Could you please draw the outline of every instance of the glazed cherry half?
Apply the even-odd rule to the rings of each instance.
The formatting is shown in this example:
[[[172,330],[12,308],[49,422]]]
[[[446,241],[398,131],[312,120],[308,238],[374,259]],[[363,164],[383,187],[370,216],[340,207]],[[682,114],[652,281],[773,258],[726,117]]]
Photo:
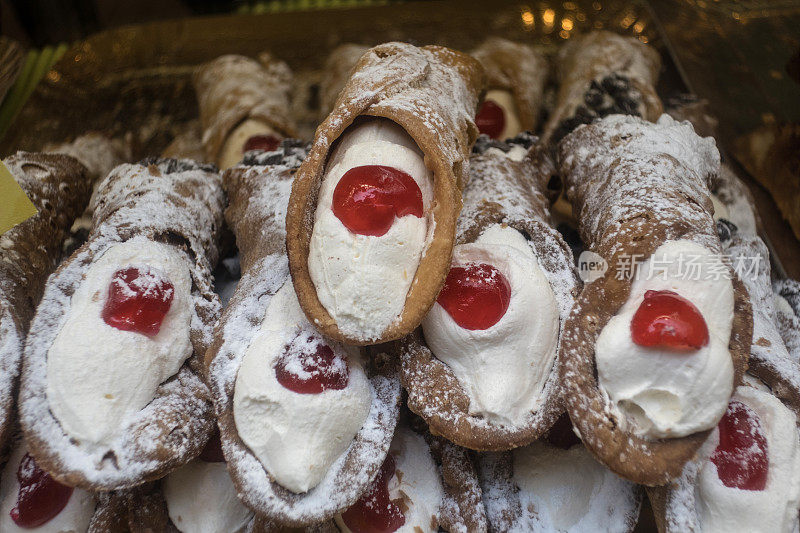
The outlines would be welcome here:
[[[495,102],[491,100],[484,100],[479,109],[475,119],[476,124],[480,133],[485,134],[494,139],[498,139],[501,135],[505,128],[506,123],[505,114],[503,108]]]
[[[20,528],[36,528],[48,522],[59,514],[68,503],[74,489],[59,483],[37,465],[33,457],[26,453],[20,463],[16,474],[19,484],[19,491],[16,505],[10,511],[11,518]]]
[[[389,453],[382,465],[380,471],[367,490],[358,501],[341,515],[346,526],[354,533],[391,533],[397,530],[405,524],[405,518],[401,509],[395,502],[391,501],[388,488],[388,483],[394,475],[396,467],[394,457]]]
[[[262,150],[268,152],[275,151],[279,147],[281,140],[280,138],[274,135],[266,134],[254,135],[248,138],[243,147],[243,153],[254,150]]]
[[[631,330],[633,342],[640,346],[664,348],[677,351],[687,351],[696,350],[708,344],[709,340],[709,332],[705,321],[701,313],[690,301],[674,292],[668,290],[656,291],[650,290],[645,293],[643,301],[633,316],[631,323]]]
[[[378,165],[367,165],[353,168],[347,171],[338,182],[334,191],[332,209],[334,214],[349,231],[360,235],[381,236],[388,232],[396,218],[411,215],[419,218],[423,217],[423,203],[421,189],[410,175],[393,167]]]
[[[109,325],[120,330],[137,332],[151,337],[158,335],[163,320],[170,308],[174,295],[174,286],[155,269],[130,267],[116,271],[109,284],[108,295],[102,313],[103,320]]]
[[[511,290],[510,285],[505,277],[498,269],[491,265],[482,263],[471,263],[461,267],[452,267],[449,272],[443,288],[438,296],[437,301],[447,312],[460,327],[470,330],[485,330],[497,323],[504,315],[509,307]]]
[[[716,465],[719,478],[725,486],[744,490],[757,491],[764,490],[767,481],[769,466],[767,443],[759,418],[751,408],[739,401],[733,400],[729,404],[726,412],[719,424],[719,443],[710,460]]]
[[[327,390],[341,390],[347,387],[349,376],[349,369],[346,361],[314,333],[304,332],[297,336],[286,346],[283,354],[275,366],[276,378],[282,386],[294,392],[302,394],[318,394]]]

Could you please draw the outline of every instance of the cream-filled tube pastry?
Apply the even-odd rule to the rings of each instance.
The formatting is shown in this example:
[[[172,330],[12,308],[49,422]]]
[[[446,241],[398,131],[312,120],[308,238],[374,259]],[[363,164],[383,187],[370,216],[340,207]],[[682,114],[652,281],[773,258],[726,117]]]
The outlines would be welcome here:
[[[73,253],[50,278],[27,345],[20,396],[20,418],[25,437],[38,462],[59,481],[90,490],[113,490],[133,486],[161,476],[199,454],[212,428],[210,395],[200,376],[201,358],[211,340],[211,330],[220,312],[219,298],[211,291],[211,271],[217,260],[224,197],[217,169],[185,160],[153,160],[115,168],[100,186],[95,197],[93,227],[86,244]]]
[[[370,47],[353,43],[345,43],[333,49],[326,60],[319,88],[319,102],[320,120],[324,120],[334,108],[340,92],[348,81],[352,70],[359,60]]]
[[[543,137],[544,142],[556,143],[579,125],[613,114],[635,115],[654,122],[662,114],[662,105],[655,89],[661,65],[660,56],[656,50],[633,37],[626,37],[604,30],[591,32],[568,41],[560,48],[556,59],[559,87],[556,106],[545,125]]]
[[[713,219],[707,181],[719,169],[719,154],[712,139],[698,137],[687,122],[679,123],[664,114],[655,125],[637,117],[614,115],[577,129],[559,144],[560,170],[580,223],[579,230],[595,265],[598,278],[586,284],[567,322],[561,346],[562,377],[567,389],[567,409],[587,448],[616,473],[644,485],[660,485],[677,476],[724,413],[730,397],[746,366],[752,335],[752,310],[745,287],[722,258],[722,249]]]
[[[286,63],[262,52],[258,61],[239,55],[225,55],[198,67],[193,78],[199,104],[203,143],[207,160],[213,162],[222,170],[233,166],[240,161],[247,150],[270,150],[276,148],[283,137],[295,136],[295,125],[289,115],[292,74]]]
[[[498,37],[491,37],[472,51],[471,55],[480,61],[486,73],[487,79],[487,90],[476,116],[476,123],[480,132],[492,138],[501,140],[511,138],[524,131],[534,131],[539,121],[545,83],[549,75],[549,67],[546,57],[533,47]]]
[[[528,142],[524,145],[496,143],[471,157],[471,178],[464,191],[464,208],[458,223],[457,240],[445,286],[418,331],[399,342],[403,383],[408,393],[408,406],[429,424],[433,432],[467,448],[479,450],[506,450],[532,442],[547,430],[563,409],[561,387],[558,382],[558,351],[560,332],[580,288],[569,248],[552,225],[543,191],[554,168],[544,151]]]
[[[301,310],[290,279],[286,257],[284,221],[292,180],[308,149],[301,142],[286,140],[275,153],[248,154],[243,164],[227,171],[223,177],[230,201],[226,214],[228,225],[234,230],[241,258],[242,277],[215,331],[215,340],[207,354],[208,375],[220,427],[222,446],[233,482],[245,505],[273,524],[300,527],[326,520],[351,505],[378,471],[387,453],[399,412],[400,386],[396,370],[381,353],[371,357],[363,349],[347,346],[321,335],[308,321]]]
[[[94,494],[80,489],[61,484],[40,468],[20,438],[13,448],[0,475],[0,531],[11,533],[31,532],[36,533],[85,533],[95,513],[97,502]]]
[[[797,530],[800,507],[800,433],[798,429],[796,411],[785,405],[760,381],[747,375],[745,384],[737,388],[723,417],[699,451],[697,458],[686,465],[680,477],[668,486],[647,488],[659,530],[668,533],[683,531],[699,531],[711,533],[732,531],[775,532],[789,533]]]
[[[486,520],[481,491],[476,474],[467,452],[443,439],[431,436],[426,430],[413,428],[421,425],[417,419],[402,422],[396,430],[389,452],[377,476],[355,504],[334,518],[339,531],[346,533],[367,533],[374,531],[405,533],[425,533],[466,531],[479,533],[487,530]]]
[[[800,282],[790,279],[784,279],[773,282],[774,304],[774,319],[786,347],[792,359],[800,362]]]
[[[524,533],[529,531],[590,533],[596,531],[627,533],[633,530],[637,522],[642,496],[641,489],[634,484],[621,478],[596,461],[573,432],[569,419],[564,414],[542,439],[508,452],[479,454],[477,464],[490,532]]]
[[[402,43],[385,43],[369,50],[358,62],[333,111],[318,129],[308,157],[298,171],[287,212],[287,247],[292,277],[300,305],[308,318],[323,335],[351,344],[372,344],[400,338],[417,327],[435,299],[446,277],[468,164],[468,154],[477,135],[474,118],[478,95],[483,85],[483,72],[478,62],[469,56],[438,46],[417,47]]]
[[[92,185],[85,167],[72,157],[50,154],[19,152],[2,161],[36,208],[37,213],[0,235],[0,321],[0,449],[4,446],[10,430],[15,407],[17,386],[26,336],[37,305],[44,291],[46,281],[60,260],[62,247],[73,221],[82,213],[89,201]]]

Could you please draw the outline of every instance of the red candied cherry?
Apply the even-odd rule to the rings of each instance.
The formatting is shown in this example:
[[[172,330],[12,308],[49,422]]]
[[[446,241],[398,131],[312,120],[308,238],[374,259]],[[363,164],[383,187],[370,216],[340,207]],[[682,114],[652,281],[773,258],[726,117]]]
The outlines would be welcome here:
[[[224,456],[221,447],[221,440],[219,431],[217,428],[214,432],[199,456],[199,459],[205,462],[212,463],[225,462]]]
[[[567,450],[581,442],[575,433],[570,419],[566,413],[559,417],[559,418],[549,431],[546,437],[548,443],[563,450]]]
[[[248,138],[243,147],[242,153],[245,153],[252,150],[261,150],[269,152],[277,150],[280,144],[281,140],[279,137],[269,134],[260,134],[258,135],[254,135]]]
[[[158,335],[163,320],[170,308],[174,295],[174,286],[155,269],[130,267],[117,271],[113,276],[109,286],[108,295],[102,313],[103,320],[109,325],[120,330],[137,332],[152,337]]]
[[[499,321],[505,314],[509,306],[511,290],[510,285],[504,275],[496,268],[488,264],[478,263],[471,263],[464,267],[452,267],[449,272],[443,288],[438,296],[437,301],[447,312],[460,327],[470,330],[481,330],[488,329]]]
[[[484,100],[479,109],[475,119],[476,124],[480,133],[485,134],[494,139],[498,139],[504,130],[506,121],[505,117],[505,113],[502,107],[492,100]]]
[[[764,490],[767,481],[769,466],[767,443],[761,424],[755,412],[742,402],[735,400],[731,401],[725,414],[718,425],[719,433],[719,443],[710,460],[716,465],[719,478],[725,486],[745,490],[757,491]]]
[[[282,356],[275,365],[276,378],[282,386],[294,392],[302,394],[316,394],[329,390],[341,390],[347,387],[349,376],[349,370],[347,362],[317,336],[312,333],[301,333],[286,346]]]
[[[667,290],[657,291],[650,290],[645,293],[643,301],[633,316],[631,323],[631,330],[633,342],[640,346],[665,348],[670,350],[685,351],[696,350],[708,344],[709,340],[709,332],[705,321],[702,315],[695,305],[675,292]]]
[[[19,490],[16,504],[10,511],[11,518],[20,528],[36,528],[48,522],[59,514],[67,504],[73,492],[73,488],[59,483],[37,465],[33,457],[26,453],[21,460],[16,474],[19,485]]]
[[[346,526],[354,533],[390,533],[396,531],[405,524],[405,518],[402,510],[396,503],[390,500],[388,484],[395,473],[396,464],[393,457],[390,453],[384,461],[378,474],[367,490],[354,505],[342,513],[341,517]]]
[[[344,174],[334,189],[332,211],[348,230],[359,235],[382,236],[391,228],[395,218],[411,215],[419,218],[423,217],[423,207],[422,194],[418,185],[410,175],[396,168],[380,165],[366,165],[350,169]]]

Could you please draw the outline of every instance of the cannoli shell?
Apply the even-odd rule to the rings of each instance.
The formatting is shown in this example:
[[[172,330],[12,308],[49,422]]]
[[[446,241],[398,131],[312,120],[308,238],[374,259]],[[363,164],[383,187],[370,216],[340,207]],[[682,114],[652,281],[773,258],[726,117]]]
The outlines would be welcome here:
[[[332,111],[342,89],[350,78],[351,71],[361,57],[370,47],[352,43],[346,43],[335,48],[328,57],[323,68],[324,72],[319,91],[321,119],[323,120]]]
[[[572,302],[580,289],[570,250],[556,230],[551,227],[547,203],[542,193],[552,172],[552,164],[543,150],[535,146],[523,161],[514,161],[501,154],[486,153],[472,157],[472,177],[465,190],[465,206],[458,228],[458,244],[474,242],[488,226],[504,223],[520,232],[533,244],[544,272],[569,281],[564,294],[557,294],[557,299],[562,300],[561,321],[565,320]],[[402,382],[408,393],[408,407],[425,420],[434,434],[442,436],[463,447],[483,451],[505,450],[525,445],[540,437],[556,420],[564,410],[561,387],[557,382],[561,362],[557,355],[549,378],[542,392],[544,400],[534,417],[524,426],[500,426],[489,424],[482,418],[469,415],[469,397],[449,367],[437,359],[425,343],[421,331],[418,330],[396,344],[402,359]]]
[[[462,205],[461,192],[468,175],[469,153],[478,133],[473,121],[479,94],[483,87],[484,73],[478,62],[469,56],[438,46],[417,47],[397,42],[379,45],[362,56],[338,99],[334,110],[318,129],[309,155],[300,168],[293,186],[287,214],[287,247],[292,278],[300,304],[310,321],[325,335],[348,344],[373,344],[401,338],[418,326],[434,301],[446,278],[455,235],[456,222]],[[424,153],[426,166],[433,171],[434,201],[431,208],[435,225],[432,241],[420,262],[400,316],[378,339],[352,338],[345,336],[320,301],[309,273],[308,256],[319,191],[325,172],[325,165],[333,144],[356,119],[363,116],[388,118],[403,127]]]

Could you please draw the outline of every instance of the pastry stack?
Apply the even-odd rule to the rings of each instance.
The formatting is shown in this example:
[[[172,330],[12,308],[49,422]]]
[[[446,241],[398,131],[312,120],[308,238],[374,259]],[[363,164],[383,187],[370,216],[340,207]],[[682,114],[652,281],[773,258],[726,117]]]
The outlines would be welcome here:
[[[724,177],[715,140],[664,114],[656,89],[660,55],[636,39],[597,31],[572,40],[554,57],[559,95],[552,110],[543,105],[549,70],[547,56],[533,47],[492,37],[469,54],[438,46],[386,43],[370,48],[352,44],[333,51],[323,83],[326,114],[311,141],[293,139],[292,76],[286,64],[266,53],[256,59],[226,55],[199,67],[194,76],[200,119],[160,157],[91,172],[70,156],[20,153],[5,161],[40,211],[0,239],[0,365],[0,435],[7,457],[0,479],[0,531],[173,531],[201,533],[280,531],[409,532],[633,531],[646,493],[660,531],[791,531],[797,528],[800,503],[800,363],[797,359],[798,289],[788,281],[771,284],[768,252],[757,235],[757,219],[736,178]],[[85,242],[62,253],[70,225],[86,208],[96,178]],[[581,241],[568,243],[554,225],[554,202],[559,199]],[[222,270],[237,279],[232,287],[222,283]],[[754,270],[741,266],[754,256],[762,261]]]

